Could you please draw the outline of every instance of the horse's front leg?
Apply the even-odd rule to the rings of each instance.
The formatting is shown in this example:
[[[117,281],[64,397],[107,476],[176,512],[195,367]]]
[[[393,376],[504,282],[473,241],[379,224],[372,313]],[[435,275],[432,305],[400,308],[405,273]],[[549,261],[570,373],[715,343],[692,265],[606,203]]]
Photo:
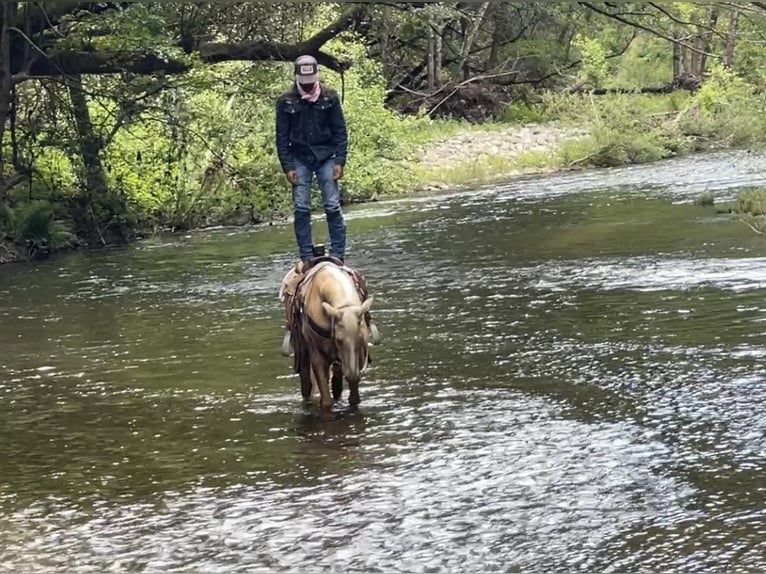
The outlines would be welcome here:
[[[359,388],[360,383],[358,381],[354,382],[349,382],[349,403],[352,407],[356,407],[361,403]]]
[[[311,364],[314,377],[316,383],[320,394],[320,406],[322,409],[331,410],[334,403],[330,393],[329,380],[330,367],[324,359],[320,357],[314,356],[311,360]]]
[[[339,401],[341,398],[343,390],[343,375],[342,368],[341,364],[336,362],[332,366],[332,379],[331,383],[332,387],[332,393],[334,401]]]

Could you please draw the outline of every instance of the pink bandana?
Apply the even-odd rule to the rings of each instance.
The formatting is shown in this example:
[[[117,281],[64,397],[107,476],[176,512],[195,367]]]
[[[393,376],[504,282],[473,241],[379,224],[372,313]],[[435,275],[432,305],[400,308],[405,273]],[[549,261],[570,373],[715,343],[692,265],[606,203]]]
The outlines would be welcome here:
[[[299,92],[303,99],[312,102],[316,102],[319,98],[321,94],[321,90],[320,83],[316,82],[313,88],[310,92],[306,92],[299,83],[296,83],[298,92]]]

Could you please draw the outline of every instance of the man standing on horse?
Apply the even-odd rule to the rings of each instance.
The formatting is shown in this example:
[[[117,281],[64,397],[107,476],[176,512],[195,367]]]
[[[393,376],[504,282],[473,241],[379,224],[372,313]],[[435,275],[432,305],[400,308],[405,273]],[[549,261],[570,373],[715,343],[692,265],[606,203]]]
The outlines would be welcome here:
[[[347,154],[347,131],[342,105],[337,93],[320,82],[318,63],[314,57],[306,55],[297,59],[294,64],[294,80],[292,88],[278,98],[276,105],[276,147],[281,166],[292,186],[294,215],[294,230],[301,260],[305,262],[312,258],[314,250],[311,227],[311,188],[315,174],[321,192],[331,243],[330,255],[343,261],[345,257],[346,239],[346,224],[341,208],[338,181],[343,177]]]

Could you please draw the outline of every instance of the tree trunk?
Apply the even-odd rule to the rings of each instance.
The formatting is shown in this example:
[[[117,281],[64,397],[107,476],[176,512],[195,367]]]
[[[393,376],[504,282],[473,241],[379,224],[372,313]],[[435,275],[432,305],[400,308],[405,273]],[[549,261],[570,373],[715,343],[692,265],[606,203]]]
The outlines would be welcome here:
[[[388,28],[388,24],[391,20],[391,7],[386,4],[383,8],[383,14],[382,18],[384,23],[382,38],[380,44],[380,60],[382,64],[385,77],[389,77],[390,73],[389,59],[389,55],[390,33]]]
[[[699,78],[700,76],[698,75],[701,65],[701,55],[698,51],[685,48],[685,52],[689,58],[687,68],[687,72],[694,77]]]
[[[435,38],[434,65],[434,75],[436,86],[441,87],[442,85],[443,48],[443,41],[446,28],[446,23],[440,23]]]
[[[14,25],[17,14],[18,2],[5,2],[0,7],[0,205],[6,201],[9,184],[5,176],[6,159],[4,155],[4,146],[6,130],[10,114],[13,82],[11,66],[10,39],[9,27]]]
[[[701,36],[698,46],[701,52],[699,62],[699,68],[695,70],[695,72],[700,80],[705,76],[707,61],[707,53],[709,53],[711,49],[711,42],[713,34],[712,30],[716,28],[720,14],[720,10],[718,6],[714,5],[711,8],[708,26],[711,30],[706,30]]]
[[[738,32],[739,12],[738,8],[734,8],[731,14],[729,28],[723,61],[723,65],[727,68],[731,68],[733,66]]]
[[[690,50],[685,46],[680,46],[681,57],[681,61],[680,72],[682,77],[687,77],[691,69],[691,65]]]
[[[84,169],[84,179],[81,183],[85,189],[85,196],[92,200],[95,197],[104,197],[108,191],[108,184],[106,175],[100,156],[102,145],[101,140],[95,132],[89,111],[86,97],[83,88],[81,76],[72,76],[67,82],[78,139],[79,149]]]
[[[483,21],[488,8],[491,2],[483,2],[477,10],[470,23],[465,23],[464,28],[467,30],[464,36],[458,68],[459,73],[462,74],[464,82],[470,78],[470,71],[468,65],[468,58],[470,54],[473,43],[477,35]]]
[[[682,73],[682,60],[681,47],[679,43],[676,41],[672,43],[672,48],[673,52],[672,56],[673,68],[673,74],[672,83],[677,83]],[[673,37],[677,39],[678,37],[677,32]]]
[[[428,27],[427,69],[428,87],[429,91],[434,91],[436,84],[436,79],[435,56],[436,49],[435,32],[430,21]]]
[[[499,54],[504,31],[502,25],[497,21],[495,21],[492,37],[492,42],[489,56],[487,62],[487,70],[494,70],[498,67],[499,61]]]

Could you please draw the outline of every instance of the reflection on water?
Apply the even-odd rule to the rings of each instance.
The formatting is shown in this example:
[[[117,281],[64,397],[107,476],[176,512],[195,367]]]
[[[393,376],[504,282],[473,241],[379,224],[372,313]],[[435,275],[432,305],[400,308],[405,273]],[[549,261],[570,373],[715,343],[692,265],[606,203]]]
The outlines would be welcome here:
[[[762,184],[764,159],[751,156],[723,155],[631,168],[534,179],[453,196],[410,200],[357,208],[349,221],[352,262],[366,272],[376,299],[374,313],[386,336],[363,387],[361,412],[328,420],[302,404],[290,361],[278,356],[281,322],[276,290],[293,253],[290,225],[246,230],[218,230],[150,241],[105,254],[75,254],[36,266],[0,268],[0,562],[8,571],[451,571],[469,565],[484,571],[559,570],[758,570],[766,565],[766,424],[764,275],[766,244],[745,226],[687,201],[705,189],[731,196],[740,185]],[[315,232],[327,235],[320,219]]]

